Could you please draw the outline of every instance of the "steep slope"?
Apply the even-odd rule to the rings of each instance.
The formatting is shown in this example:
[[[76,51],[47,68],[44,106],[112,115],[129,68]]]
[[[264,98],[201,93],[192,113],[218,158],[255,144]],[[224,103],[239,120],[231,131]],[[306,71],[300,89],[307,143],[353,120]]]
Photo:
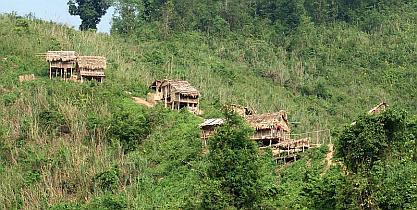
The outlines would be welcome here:
[[[165,40],[156,39],[141,41],[91,32],[79,32],[65,26],[13,16],[0,16],[0,176],[0,208],[44,208],[54,205],[86,205],[91,208],[106,203],[122,207],[150,208],[157,206],[161,208],[180,208],[197,205],[201,196],[200,174],[206,167],[201,160],[198,125],[201,120],[185,112],[171,112],[159,107],[147,109],[136,105],[124,91],[130,91],[135,96],[144,97],[147,91],[147,86],[153,79],[168,78],[187,79],[200,90],[205,117],[219,117],[221,105],[229,102],[252,106],[260,112],[287,110],[291,121],[299,122],[293,132],[300,132],[326,128],[339,128],[382,100],[402,107],[415,114],[417,106],[415,100],[417,91],[416,42],[417,34],[415,12],[408,12],[401,16],[396,13],[386,17],[387,24],[369,32],[362,31],[356,26],[338,22],[324,26],[317,26],[308,22],[290,37],[287,46],[276,47],[264,40],[239,35],[220,38],[213,38],[197,32],[177,34]],[[102,84],[88,83],[80,84],[47,79],[47,63],[36,53],[44,53],[48,50],[73,50],[85,55],[102,55],[108,58],[107,80]],[[298,201],[302,178],[296,178],[294,184],[290,177],[295,176],[307,163],[302,161],[281,174],[284,185],[292,186],[299,183],[298,190],[286,190],[282,202],[288,197],[289,202],[281,204],[290,206]],[[307,155],[316,162],[307,171],[318,175],[325,166],[321,163],[325,153],[322,149]],[[35,81],[19,83],[18,76],[33,73],[37,76]],[[61,127],[68,127],[70,132],[61,132]]]

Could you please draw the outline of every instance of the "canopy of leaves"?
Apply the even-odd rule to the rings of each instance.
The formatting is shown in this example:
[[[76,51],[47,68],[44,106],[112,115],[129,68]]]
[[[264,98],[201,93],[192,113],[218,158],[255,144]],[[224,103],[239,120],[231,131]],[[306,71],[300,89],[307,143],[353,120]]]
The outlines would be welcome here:
[[[102,16],[106,14],[107,9],[110,7],[110,3],[106,0],[74,0],[69,0],[68,3],[69,9],[69,13],[72,15],[79,16],[82,21],[80,26],[80,30],[95,29],[97,29],[97,25],[100,21]]]
[[[394,150],[400,148],[408,138],[404,138],[404,132],[406,121],[404,112],[391,109],[381,114],[364,116],[363,116],[357,121],[344,131],[340,138],[337,151],[339,156],[343,161],[349,170],[355,173],[358,172],[370,170],[376,161],[385,159],[393,155]]]

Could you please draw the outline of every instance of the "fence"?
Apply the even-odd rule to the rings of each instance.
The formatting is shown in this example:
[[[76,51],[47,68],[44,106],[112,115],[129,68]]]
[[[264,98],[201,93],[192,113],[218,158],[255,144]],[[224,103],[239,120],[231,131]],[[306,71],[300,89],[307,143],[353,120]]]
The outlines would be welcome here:
[[[310,145],[315,146],[317,146],[331,144],[332,142],[331,132],[330,129],[325,129],[327,130],[321,130],[303,133],[297,134],[291,134],[289,135],[291,140],[295,140],[308,138],[310,141]]]

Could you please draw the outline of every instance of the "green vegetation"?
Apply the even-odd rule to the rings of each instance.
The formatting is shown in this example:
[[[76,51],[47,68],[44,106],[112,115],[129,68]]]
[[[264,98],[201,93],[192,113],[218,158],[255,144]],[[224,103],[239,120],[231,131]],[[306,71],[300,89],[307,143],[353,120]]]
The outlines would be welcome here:
[[[120,0],[114,2],[120,14],[115,17],[111,35],[97,34],[92,31],[79,31],[63,26],[30,18],[5,15],[0,16],[0,183],[0,209],[201,209],[413,209],[417,204],[417,111],[415,100],[417,91],[416,43],[417,5],[414,1],[334,0],[222,1],[172,0],[164,1]],[[222,104],[233,103],[254,107],[259,113],[286,109],[289,115],[294,133],[330,128],[336,138],[336,156],[330,165],[325,159],[329,149],[325,146],[307,151],[295,163],[275,166],[268,151],[260,151],[247,139],[251,132],[236,116],[221,112]],[[227,122],[210,141],[208,155],[201,145],[198,126],[202,119],[185,111],[171,111],[159,106],[147,108],[134,104],[126,90],[139,97],[146,97],[148,83],[161,78],[186,79],[202,92],[201,105],[205,117],[225,117]],[[95,82],[77,83],[48,79],[46,61],[37,55],[49,50],[74,50],[84,55],[103,55],[109,60],[105,83],[101,84]],[[363,114],[382,100],[386,101],[394,108],[373,116]],[[19,83],[18,75],[34,73],[37,80]]]
[[[97,29],[97,25],[100,21],[102,16],[105,15],[107,10],[110,6],[109,2],[106,0],[74,0],[69,0],[68,3],[69,10],[68,10],[71,15],[79,16],[82,21],[80,26],[80,30],[95,29]]]

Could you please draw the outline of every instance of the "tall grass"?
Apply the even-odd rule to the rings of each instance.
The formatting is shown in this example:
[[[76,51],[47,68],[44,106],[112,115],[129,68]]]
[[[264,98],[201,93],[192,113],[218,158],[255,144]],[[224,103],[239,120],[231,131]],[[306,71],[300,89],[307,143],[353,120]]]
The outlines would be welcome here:
[[[113,193],[125,196],[130,207],[141,208],[179,208],[199,202],[189,199],[199,193],[199,173],[205,169],[199,160],[198,127],[199,119],[184,113],[173,113],[159,110],[143,111],[157,125],[151,125],[151,133],[138,151],[126,155],[122,145],[109,134],[109,121],[112,117],[116,104],[127,99],[123,91],[129,91],[138,96],[145,96],[148,84],[153,80],[167,78],[188,80],[199,89],[202,95],[201,107],[205,110],[205,117],[220,117],[219,107],[225,103],[236,103],[253,107],[260,113],[276,111],[283,109],[288,112],[295,132],[337,128],[352,121],[358,115],[383,100],[395,105],[399,105],[414,113],[417,107],[415,101],[417,70],[415,66],[416,46],[415,12],[410,12],[405,15],[387,17],[385,24],[371,32],[362,32],[357,26],[339,23],[322,26],[307,25],[277,46],[261,39],[235,36],[214,39],[200,33],[192,32],[173,36],[165,40],[152,40],[140,41],[91,32],[80,32],[62,25],[7,15],[0,16],[0,177],[0,208],[7,209],[19,208],[40,209],[59,203],[86,203],[106,194],[97,189],[95,181],[100,174],[118,167],[117,186]],[[105,84],[86,83],[80,84],[47,79],[47,62],[35,55],[49,50],[74,50],[83,55],[103,55],[109,62]],[[18,83],[18,75],[36,73],[36,81]],[[70,133],[59,130],[61,125],[69,127]]]

